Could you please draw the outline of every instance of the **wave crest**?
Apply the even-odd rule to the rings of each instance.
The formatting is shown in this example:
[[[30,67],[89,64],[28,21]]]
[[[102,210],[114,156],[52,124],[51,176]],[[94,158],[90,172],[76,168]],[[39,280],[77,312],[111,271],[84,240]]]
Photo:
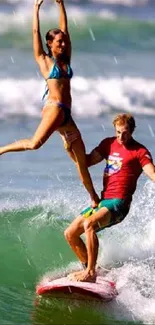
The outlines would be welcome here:
[[[105,79],[101,77],[93,78],[95,79],[80,77],[73,77],[72,85],[73,105],[72,110],[73,114],[82,117],[95,116],[99,116],[104,113],[108,113],[118,111],[128,111],[143,115],[155,115],[155,81],[142,78],[132,78],[127,76],[123,78],[111,78]],[[34,79],[20,80],[16,81],[13,79],[0,79],[0,88],[1,106],[0,108],[1,120],[13,115],[16,116],[25,115],[34,117],[38,117],[41,115],[41,111],[43,104],[41,101],[42,93],[44,89],[44,84],[42,81]]]

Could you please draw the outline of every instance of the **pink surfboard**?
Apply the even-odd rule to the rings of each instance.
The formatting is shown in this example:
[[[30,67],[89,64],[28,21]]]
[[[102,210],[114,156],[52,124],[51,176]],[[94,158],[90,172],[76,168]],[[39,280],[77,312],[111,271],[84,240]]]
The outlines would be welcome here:
[[[61,294],[65,295],[70,296],[73,298],[76,298],[80,296],[82,299],[93,298],[99,299],[107,302],[115,298],[118,294],[116,288],[115,282],[109,281],[104,279],[104,277],[99,276],[98,275],[95,283],[85,282],[81,282],[71,281],[66,277],[61,278],[53,280],[47,280],[37,285],[36,289],[36,293],[39,295],[46,295],[56,297],[61,296]]]

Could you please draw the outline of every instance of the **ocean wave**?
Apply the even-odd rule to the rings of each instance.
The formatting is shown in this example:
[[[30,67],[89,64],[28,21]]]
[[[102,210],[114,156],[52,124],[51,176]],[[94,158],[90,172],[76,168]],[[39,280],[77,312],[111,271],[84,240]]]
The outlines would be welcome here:
[[[23,8],[19,8],[12,12],[11,13],[7,12],[1,12],[0,15],[0,19],[1,27],[0,34],[3,34],[9,31],[11,32],[12,28],[17,31],[19,32],[19,34],[24,32],[24,30],[31,30],[32,20],[32,8],[27,7],[23,12]],[[82,22],[82,26],[86,24],[87,22],[87,18],[88,20],[91,15],[91,21],[92,19],[92,14],[94,19],[95,25],[99,17],[105,18],[112,19],[117,17],[117,15],[108,9],[104,8],[98,12],[97,11],[97,15],[94,15],[93,11],[87,12],[80,7],[71,7],[73,6],[69,7],[67,11],[68,15],[68,20],[69,20],[71,24],[77,25]],[[58,12],[56,7],[55,6],[51,6],[48,10],[49,11],[43,9],[40,15],[43,27],[44,26],[58,24]],[[24,29],[22,30],[18,30],[19,26]]]
[[[120,111],[128,111],[136,114],[155,115],[155,81],[150,79],[125,77],[121,78],[110,78],[106,79],[101,77],[93,78],[95,79],[80,77],[73,77],[72,84],[73,106],[72,110],[73,114],[83,118],[83,117],[100,116],[101,114]],[[23,116],[21,115],[36,117],[40,117],[43,104],[41,99],[44,88],[44,82],[34,79],[21,80],[7,79],[0,79],[0,99],[1,103],[0,110],[0,116],[2,120],[11,116]]]
[[[99,16],[92,14],[86,17],[85,13],[77,12],[71,14],[69,23],[72,41],[74,49],[82,51],[87,48],[88,52],[100,52],[100,51],[117,53],[123,50],[130,51],[155,51],[155,23],[153,22],[133,21],[129,19],[119,19],[109,11],[101,10]],[[0,16],[1,29],[0,34],[0,48],[10,48],[32,50],[32,33],[31,28],[32,24],[30,14],[26,13],[17,12],[11,16],[1,13]],[[57,26],[57,16],[53,12],[52,21],[51,18],[51,12],[47,13],[42,13],[42,19],[41,32],[43,37],[48,29]],[[95,46],[92,46],[92,40],[95,41]]]
[[[115,281],[119,295],[111,304],[104,305],[104,315],[111,315],[111,319],[123,322],[124,321],[141,322],[145,324],[154,324],[155,310],[155,271],[154,266],[155,242],[154,233],[155,229],[154,214],[155,203],[154,192],[154,185],[149,181],[141,191],[138,200],[134,199],[132,205],[130,212],[123,222],[110,228],[105,229],[99,236],[100,242],[100,246],[98,262],[101,267],[105,267],[110,269],[105,279]],[[61,196],[53,205],[53,199],[55,199],[55,195],[49,197],[49,205],[43,206],[41,202],[34,208],[29,204],[29,208],[5,211],[1,212],[1,230],[2,243],[5,250],[5,259],[5,263],[2,263],[2,275],[8,285],[8,280],[11,288],[14,284],[17,289],[27,283],[29,289],[28,294],[30,294],[31,287],[34,292],[34,279],[53,275],[52,270],[59,274],[67,268],[68,273],[71,268],[71,262],[74,256],[69,253],[67,244],[64,240],[63,232],[72,219],[68,217],[64,219],[61,217],[67,215],[68,207],[70,207],[67,200],[64,205],[66,211],[63,210]],[[5,289],[1,294],[0,299],[4,299],[4,294],[8,293],[7,298],[11,299],[12,293]],[[77,192],[75,191],[74,195],[76,199],[71,201],[77,211]],[[99,315],[103,315],[103,306],[97,305],[97,311]],[[146,201],[146,195],[149,196],[149,202]],[[3,274],[7,275],[12,274],[6,279]],[[14,276],[19,269],[18,277]],[[13,299],[18,301],[16,296],[14,295]],[[10,261],[17,261],[16,265]],[[78,199],[83,199],[80,194]],[[66,192],[64,192],[64,198],[66,198]],[[30,274],[28,280],[26,274]],[[13,315],[17,311],[13,309]],[[17,293],[16,289],[13,293]]]
[[[96,2],[97,3],[108,4],[108,5],[112,4],[119,5],[121,4],[125,6],[142,6],[146,5],[150,3],[153,3],[153,0],[83,0],[82,2],[77,0],[71,0],[67,2],[74,4],[76,1],[76,5],[78,2],[80,5],[88,3]],[[21,2],[20,0],[7,0],[6,3],[11,4],[21,4]],[[22,2],[25,3],[32,4],[32,1],[30,0],[23,0]],[[49,4],[49,1],[48,2]]]

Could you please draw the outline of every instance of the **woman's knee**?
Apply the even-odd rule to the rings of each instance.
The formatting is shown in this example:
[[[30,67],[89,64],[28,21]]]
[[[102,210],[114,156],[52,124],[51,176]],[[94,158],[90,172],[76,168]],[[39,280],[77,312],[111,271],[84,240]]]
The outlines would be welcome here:
[[[29,150],[35,150],[39,149],[42,145],[43,143],[40,141],[34,141],[32,137],[31,139],[27,140],[29,141],[28,144]]]

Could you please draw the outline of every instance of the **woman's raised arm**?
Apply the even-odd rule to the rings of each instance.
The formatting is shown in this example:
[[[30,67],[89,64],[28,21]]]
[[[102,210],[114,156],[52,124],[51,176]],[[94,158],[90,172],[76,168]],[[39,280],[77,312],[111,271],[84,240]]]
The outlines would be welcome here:
[[[66,10],[64,5],[64,1],[62,0],[54,0],[58,3],[59,7],[60,16],[59,17],[59,26],[60,30],[66,34],[68,44],[66,45],[68,45],[67,50],[67,55],[69,58],[70,60],[71,54],[71,45],[70,36],[68,30],[68,23]]]
[[[39,63],[40,59],[42,59],[46,54],[43,48],[43,46],[40,31],[39,13],[39,11],[40,7],[44,0],[35,0],[34,4],[33,17],[33,28],[32,33],[33,31],[33,46],[34,56],[37,63]]]

